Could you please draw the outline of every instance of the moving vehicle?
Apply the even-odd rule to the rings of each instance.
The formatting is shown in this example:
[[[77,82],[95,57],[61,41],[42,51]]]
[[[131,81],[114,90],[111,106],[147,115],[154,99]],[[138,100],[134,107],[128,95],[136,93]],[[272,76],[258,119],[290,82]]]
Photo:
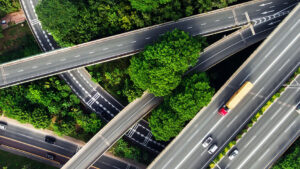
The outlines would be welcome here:
[[[246,96],[253,87],[254,86],[251,82],[247,81],[240,87],[240,89],[239,90],[234,93],[234,94],[224,106],[219,110],[219,114],[223,116],[225,116],[228,112],[231,108],[232,109],[237,106],[240,101]]]
[[[213,140],[212,137],[208,136],[210,137],[208,137],[203,141],[202,145],[204,148],[208,146],[208,145],[212,143]]]
[[[54,144],[56,140],[56,138],[51,136],[45,136],[45,142],[52,144]]]
[[[213,154],[218,148],[219,147],[215,144],[213,144],[208,150],[209,155],[210,154]]]
[[[229,155],[229,159],[231,160],[237,156],[238,154],[238,150],[236,147]]]
[[[55,159],[55,155],[50,153],[47,153],[46,158],[51,159],[49,160],[54,160]]]
[[[0,122],[0,130],[6,130],[7,126],[7,123],[3,122]]]

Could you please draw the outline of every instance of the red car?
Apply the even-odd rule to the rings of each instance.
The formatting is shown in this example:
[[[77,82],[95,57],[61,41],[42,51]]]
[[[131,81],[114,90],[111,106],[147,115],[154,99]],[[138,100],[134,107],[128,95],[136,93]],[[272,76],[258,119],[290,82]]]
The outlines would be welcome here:
[[[228,112],[228,110],[224,105],[219,111],[218,113],[223,116],[225,116]]]

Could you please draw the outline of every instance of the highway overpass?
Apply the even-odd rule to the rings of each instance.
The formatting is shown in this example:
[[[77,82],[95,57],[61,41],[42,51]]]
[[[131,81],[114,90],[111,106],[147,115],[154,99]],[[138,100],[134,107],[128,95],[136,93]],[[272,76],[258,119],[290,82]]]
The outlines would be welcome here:
[[[106,125],[81,149],[61,168],[64,169],[84,169],[89,167],[93,165],[95,161],[99,159],[120,137],[135,123],[155,107],[161,102],[162,98],[158,98],[153,95],[154,94],[144,93],[143,97],[139,98],[132,102],[127,106],[114,118]],[[150,102],[153,104],[148,104]]]
[[[256,0],[222,9],[181,19],[175,22],[174,21],[145,28],[117,35],[78,45],[68,48],[60,49],[43,54],[7,63],[0,65],[1,74],[0,75],[0,86],[1,88],[45,77],[64,72],[71,69],[94,64],[104,62],[134,54],[142,50],[144,46],[153,42],[162,34],[175,28],[177,28],[188,32],[192,35],[206,35],[239,27],[247,24],[246,12],[254,23],[257,23],[261,18],[275,14],[280,15],[281,11],[291,7],[295,1],[290,0],[284,1],[278,0],[274,0],[271,2],[263,0]]]
[[[88,146],[81,151],[72,159],[68,162],[64,168],[74,168],[76,165],[79,168],[85,168],[93,164],[93,160],[98,158],[117,140],[122,136],[124,132],[135,123],[139,118],[144,116],[163,100],[147,94],[140,98],[144,102],[137,102],[133,104],[137,107],[129,108],[125,111],[120,112],[114,119],[89,142]],[[234,49],[230,52],[235,52],[248,45],[258,41],[266,37],[268,32],[274,29],[274,27],[272,19],[269,23],[260,25],[255,27],[257,32],[255,36],[252,35],[250,28],[246,28],[223,39],[217,42],[202,53],[207,58],[203,60],[211,58],[213,52],[218,53],[216,58],[210,60],[217,62],[221,60],[229,55],[232,54],[223,48]],[[215,64],[214,62],[209,62],[197,67],[201,70],[205,70]],[[102,137],[105,135],[109,135],[109,137]],[[205,65],[208,67],[202,68],[203,65]],[[127,123],[124,126],[124,120]],[[133,117],[137,117],[138,118],[130,119]],[[131,103],[128,107],[132,107]],[[209,51],[208,55],[205,53]],[[128,119],[123,117],[130,117]],[[219,57],[220,54],[223,57]],[[113,140],[111,141],[105,141],[108,140]],[[242,37],[244,39],[239,39]],[[263,28],[267,28],[266,30]]]
[[[104,120],[108,122],[117,114],[124,108],[124,106],[103,89],[99,84],[92,81],[89,73],[83,68],[79,68],[77,69],[60,74],[58,75],[70,86],[73,91],[80,99],[83,104],[88,108],[95,112]],[[38,2],[37,0],[20,0],[21,4],[24,11],[26,15],[28,23],[37,42],[43,51],[50,51],[59,47],[53,39],[52,36],[42,29],[41,25],[38,19],[34,9]],[[135,144],[152,153],[159,153],[165,146],[166,142],[156,141],[151,135],[150,137],[151,132],[148,126],[147,121],[142,120],[129,130],[124,137],[126,140],[130,141]],[[146,142],[143,140],[149,140]]]
[[[300,26],[300,5],[298,5],[289,15],[269,36],[260,46],[232,76],[215,95],[209,105],[198,113],[195,117],[167,147],[152,163],[148,168],[163,169],[172,168],[177,169],[181,168],[200,169],[206,168],[207,166],[214,158],[243,127],[260,108],[277,90],[299,66],[300,62],[299,54],[300,36],[300,29],[296,29]],[[250,92],[240,103],[238,106],[233,109],[225,116],[220,116],[217,112],[240,87],[246,80],[251,82],[255,85]],[[207,152],[207,148],[202,148],[202,143],[209,135],[214,139],[214,143],[218,145],[218,149],[212,156]]]
[[[300,75],[298,75],[296,79],[291,82],[291,87],[287,86],[285,90],[277,100],[272,104],[258,121],[254,125],[237,143],[229,152],[230,153],[233,149],[238,148],[239,153],[233,160],[229,160],[228,154],[219,162],[215,169],[218,169],[218,167],[226,169],[237,169],[241,168],[254,169],[265,169],[270,168],[273,163],[279,158],[281,154],[286,151],[289,146],[299,137],[300,133],[300,113],[295,110],[296,106],[300,103]],[[292,86],[293,84],[297,84],[297,87]]]

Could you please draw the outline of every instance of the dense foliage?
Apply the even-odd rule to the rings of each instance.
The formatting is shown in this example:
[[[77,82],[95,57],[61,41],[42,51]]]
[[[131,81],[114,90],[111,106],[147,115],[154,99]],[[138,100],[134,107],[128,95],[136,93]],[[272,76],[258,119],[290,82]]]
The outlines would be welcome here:
[[[9,13],[14,12],[20,10],[20,8],[21,8],[18,0],[0,0],[0,17],[2,17]]]
[[[210,87],[209,82],[208,76],[204,73],[196,74],[191,76],[185,77],[177,88],[173,92],[171,95],[164,97],[164,102],[157,109],[153,110],[149,120],[150,127],[153,134],[157,140],[167,141],[178,134],[182,129],[187,121],[191,120],[201,108],[207,105],[210,101],[214,93],[214,89]]]
[[[300,169],[300,139],[298,139],[288,150],[277,162],[272,168],[273,169]]]
[[[190,36],[186,32],[182,31],[176,29],[171,32],[169,32],[162,36],[157,43],[147,46],[143,52],[135,56],[130,60],[131,64],[129,68],[129,74],[131,78],[135,85],[144,90],[148,90],[152,93],[157,96],[164,96],[170,94],[179,84],[185,71],[187,71],[189,67],[195,65],[199,56],[201,49],[202,49],[203,39],[197,39]]]
[[[149,12],[159,7],[161,4],[165,4],[173,0],[129,0],[131,4],[131,6],[139,11],[145,12]]]
[[[149,0],[82,0],[45,0],[40,2],[36,8],[37,13],[44,29],[51,32],[57,42],[62,46],[68,46],[85,42],[92,40],[127,31],[164,22],[177,19],[210,10],[214,8],[226,7],[228,4],[237,1],[235,0],[157,0],[153,1]]]
[[[86,114],[82,112],[79,99],[72,93],[70,87],[55,77],[41,80],[0,90],[0,110],[7,116],[15,119],[23,123],[29,123],[38,128],[46,128],[53,129],[58,135],[76,135],[76,131],[80,133],[80,129],[87,133],[95,133],[101,128],[101,120],[94,114]]]
[[[126,143],[123,139],[119,139],[112,147],[109,151],[113,153],[115,155],[119,157],[125,157],[123,158],[133,159],[140,162],[145,163],[147,163],[146,164],[150,162],[150,158],[148,154],[144,151],[143,151],[139,148],[132,146],[127,142]]]

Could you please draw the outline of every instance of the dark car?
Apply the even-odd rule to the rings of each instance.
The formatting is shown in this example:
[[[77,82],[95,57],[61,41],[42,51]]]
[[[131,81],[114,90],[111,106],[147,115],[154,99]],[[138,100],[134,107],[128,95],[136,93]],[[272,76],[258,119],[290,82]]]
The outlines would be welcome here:
[[[300,114],[300,102],[296,107],[296,112],[297,110]]]
[[[55,159],[55,155],[50,153],[47,153],[46,157],[47,159],[54,160]]]
[[[51,136],[45,136],[45,142],[52,144],[54,144],[56,140],[56,138]]]

